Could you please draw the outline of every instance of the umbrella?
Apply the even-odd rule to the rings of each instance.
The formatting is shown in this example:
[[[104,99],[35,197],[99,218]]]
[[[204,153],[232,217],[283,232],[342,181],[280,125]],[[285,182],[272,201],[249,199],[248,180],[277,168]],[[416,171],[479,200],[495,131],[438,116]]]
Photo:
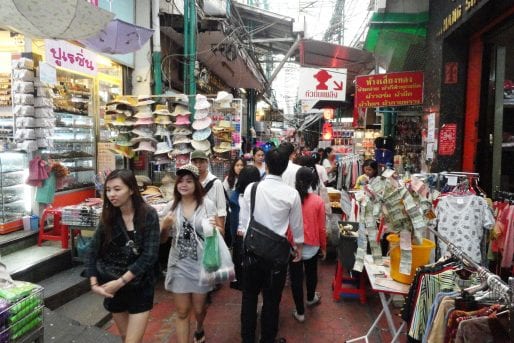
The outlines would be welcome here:
[[[37,38],[47,38],[69,40],[86,38],[96,34],[107,25],[114,15],[109,12],[92,5],[85,0],[0,0],[0,27],[21,33],[25,35]]]
[[[112,54],[124,54],[136,51],[142,47],[150,38],[153,34],[154,30],[132,24],[118,19],[114,19],[103,29],[95,36],[79,40],[83,45],[89,49],[98,52]]]

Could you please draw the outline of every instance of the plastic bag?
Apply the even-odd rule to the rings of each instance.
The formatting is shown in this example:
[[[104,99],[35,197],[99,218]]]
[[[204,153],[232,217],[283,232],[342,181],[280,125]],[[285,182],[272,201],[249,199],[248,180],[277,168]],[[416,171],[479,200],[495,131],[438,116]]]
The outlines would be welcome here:
[[[200,272],[199,284],[202,286],[213,286],[225,282],[230,282],[235,280],[235,271],[230,252],[224,240],[225,239],[217,239],[220,259],[220,267],[214,272],[209,272],[204,268],[203,263]]]
[[[218,240],[219,240],[218,230],[213,230],[213,234],[205,237],[205,242],[204,253],[202,261],[203,267],[206,271],[210,272],[214,272],[219,269],[221,264],[220,260],[220,256]]]

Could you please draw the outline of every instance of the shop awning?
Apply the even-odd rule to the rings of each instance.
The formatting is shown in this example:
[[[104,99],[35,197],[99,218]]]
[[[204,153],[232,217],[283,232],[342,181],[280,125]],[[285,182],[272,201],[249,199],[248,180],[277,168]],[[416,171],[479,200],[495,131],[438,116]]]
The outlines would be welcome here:
[[[419,70],[424,64],[424,53],[425,39],[427,32],[427,25],[429,17],[428,12],[414,13],[377,13],[372,14],[367,35],[363,48],[368,51],[374,53],[377,64],[388,71]]]
[[[227,85],[233,88],[242,88],[255,89],[259,91],[263,90],[265,86],[266,80],[259,65],[252,59],[248,53],[237,40],[221,31],[204,31],[197,34],[197,59],[212,72],[222,79]],[[183,34],[178,32],[173,28],[169,26],[161,26],[161,31],[178,45],[183,47]]]
[[[265,54],[271,51],[277,54],[286,54],[295,39],[296,35],[293,31],[294,18],[286,16],[237,2],[232,2],[236,10],[238,15],[249,31],[252,31],[251,40],[253,47],[258,54]]]

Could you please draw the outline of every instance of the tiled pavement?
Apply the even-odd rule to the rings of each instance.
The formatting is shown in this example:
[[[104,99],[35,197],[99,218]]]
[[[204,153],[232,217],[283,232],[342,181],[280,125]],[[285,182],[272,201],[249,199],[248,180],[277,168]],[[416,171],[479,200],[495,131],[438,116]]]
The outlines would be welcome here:
[[[337,302],[332,301],[331,283],[335,272],[336,261],[320,262],[318,290],[321,294],[322,300],[321,304],[313,308],[306,308],[306,320],[303,324],[296,322],[292,316],[294,305],[290,288],[286,285],[282,298],[280,312],[279,337],[285,337],[288,343],[345,342],[345,340],[361,336],[366,333],[369,327],[381,310],[378,296],[368,291],[368,304],[361,304],[357,299],[345,298]],[[241,293],[228,287],[224,286],[213,294],[213,303],[209,306],[205,323],[206,341],[210,343],[225,343],[240,342],[240,315]],[[157,287],[154,307],[151,313],[151,318],[146,331],[144,339],[144,343],[176,343],[174,322],[175,318],[174,308],[171,294],[164,290],[161,282]],[[380,330],[376,330],[370,338],[370,342],[389,342],[391,338],[384,317],[379,324]],[[108,325],[108,329],[111,333],[118,334],[112,321]],[[399,318],[394,318],[397,328],[401,322]],[[400,342],[406,342],[406,336],[402,334]],[[396,313],[400,310],[396,309],[392,313]]]

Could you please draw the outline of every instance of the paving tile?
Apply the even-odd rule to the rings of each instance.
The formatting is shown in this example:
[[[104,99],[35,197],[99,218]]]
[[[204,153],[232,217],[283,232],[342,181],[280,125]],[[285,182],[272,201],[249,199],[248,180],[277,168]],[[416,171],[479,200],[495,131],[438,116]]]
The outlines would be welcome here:
[[[377,294],[368,290],[367,296],[368,300],[367,304],[361,304],[358,299],[343,298],[336,302],[332,300],[332,282],[335,272],[335,261],[326,261],[319,264],[319,277],[317,290],[321,293],[322,301],[320,305],[310,308],[306,308],[306,322],[298,323],[293,317],[294,303],[291,292],[290,287],[286,286],[283,293],[280,309],[279,324],[279,337],[286,337],[288,342],[296,343],[339,342],[364,335],[381,310],[380,302]],[[205,323],[206,339],[212,343],[225,343],[240,342],[240,318],[241,292],[233,289],[224,284],[222,288],[213,293],[213,302],[209,306]],[[143,342],[148,343],[175,343],[175,315],[172,295],[164,290],[161,281],[156,288],[155,303]],[[370,342],[376,342],[389,341],[392,337],[387,328],[387,323],[384,317],[380,322],[379,327],[370,337]],[[117,334],[114,323],[111,321],[107,327],[109,332]],[[395,316],[394,320],[397,327],[401,324],[401,319]],[[190,333],[194,332],[194,320],[192,316]],[[407,342],[406,336],[402,335],[400,342]],[[392,312],[397,314],[399,309]]]

